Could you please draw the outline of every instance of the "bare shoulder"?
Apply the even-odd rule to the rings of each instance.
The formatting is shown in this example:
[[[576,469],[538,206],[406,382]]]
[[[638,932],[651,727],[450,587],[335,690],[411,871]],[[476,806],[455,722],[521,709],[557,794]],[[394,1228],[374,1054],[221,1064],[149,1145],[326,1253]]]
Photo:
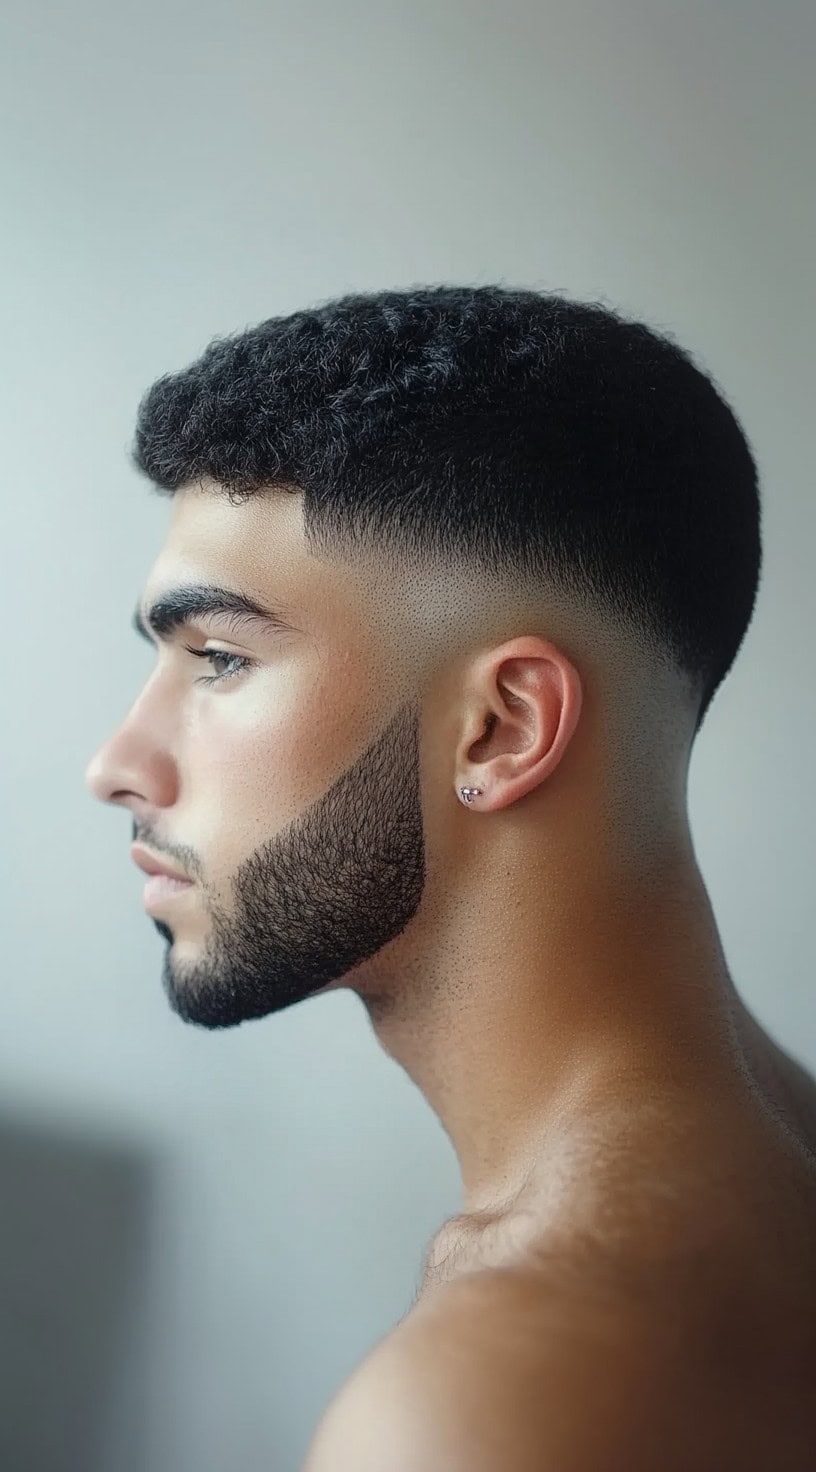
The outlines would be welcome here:
[[[590,1334],[587,1319],[536,1272],[498,1268],[465,1274],[421,1300],[363,1363],[328,1408],[318,1428],[301,1472],[516,1472],[634,1472],[673,1467],[669,1458],[644,1462],[644,1400],[654,1408],[654,1362],[613,1317],[597,1313]]]
[[[801,1394],[784,1404],[758,1377],[754,1385],[748,1362],[730,1384],[719,1374],[716,1347],[699,1362],[692,1342],[615,1291],[577,1291],[568,1277],[524,1267],[468,1272],[420,1301],[363,1363],[328,1408],[318,1428],[301,1472],[574,1472],[738,1472],[764,1472],[772,1466],[803,1472],[811,1465],[814,1425]]]

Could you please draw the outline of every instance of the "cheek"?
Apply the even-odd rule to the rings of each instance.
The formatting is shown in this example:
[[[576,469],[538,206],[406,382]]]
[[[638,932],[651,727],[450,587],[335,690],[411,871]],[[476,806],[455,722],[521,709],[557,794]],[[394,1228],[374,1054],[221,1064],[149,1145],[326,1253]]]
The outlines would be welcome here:
[[[196,756],[190,774],[192,802],[206,802],[206,825],[212,835],[243,834],[242,849],[288,825],[323,794],[357,756],[367,735],[362,721],[366,703],[358,698],[345,669],[342,680],[334,679],[325,665],[295,675],[291,669],[256,678],[251,687],[213,702],[193,738]]]
[[[223,722],[200,743],[194,778],[196,801],[203,798],[214,825],[223,832],[249,827],[269,832],[285,825],[301,810],[311,770],[319,783],[319,772],[315,772],[314,734],[301,711],[293,704],[284,711],[277,702],[255,702],[251,711],[232,713],[234,718]]]

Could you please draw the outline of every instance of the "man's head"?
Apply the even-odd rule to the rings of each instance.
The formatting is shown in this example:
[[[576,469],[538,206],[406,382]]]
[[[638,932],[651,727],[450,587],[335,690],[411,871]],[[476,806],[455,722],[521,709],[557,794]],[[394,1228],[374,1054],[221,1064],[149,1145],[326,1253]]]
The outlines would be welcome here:
[[[756,465],[736,419],[709,379],[669,340],[604,308],[523,290],[476,286],[350,296],[214,342],[190,368],[158,380],[140,403],[133,461],[173,503],[170,531],[143,593],[141,622],[163,628],[158,665],[119,730],[92,762],[87,781],[98,797],[130,807],[138,838],[197,882],[167,902],[157,928],[174,945],[165,960],[165,986],[180,1015],[213,1027],[273,1012],[337,983],[355,987],[374,1011],[393,1005],[393,978],[420,974],[474,908],[506,900],[522,870],[581,888],[576,862],[643,875],[681,834],[690,745],[750,623],[761,569]],[[232,612],[197,614],[204,586],[237,594]],[[183,627],[149,613],[168,599],[190,615]],[[239,619],[242,599],[277,615],[279,622]],[[465,783],[483,792],[468,809],[455,796]]]

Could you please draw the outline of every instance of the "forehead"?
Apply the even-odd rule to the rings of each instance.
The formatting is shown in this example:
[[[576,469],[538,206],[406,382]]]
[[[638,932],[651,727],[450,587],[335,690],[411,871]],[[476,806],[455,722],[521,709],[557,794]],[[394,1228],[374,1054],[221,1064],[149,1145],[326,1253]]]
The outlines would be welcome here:
[[[366,581],[344,564],[312,554],[303,531],[303,496],[295,491],[269,490],[232,505],[225,495],[192,485],[183,487],[175,494],[164,542],[146,581],[141,604],[146,607],[160,597],[165,589],[187,584],[210,584],[237,590],[260,604],[297,613],[298,627],[316,632],[337,627],[347,631],[364,617]]]
[[[289,602],[297,588],[297,604],[305,604],[309,579],[325,597],[332,570],[324,563],[319,570],[309,555],[302,529],[302,497],[288,492],[264,493],[235,506],[224,496],[192,485],[175,492],[164,540],[146,583],[144,601],[146,605],[167,586],[183,583],[209,583],[237,588],[261,600],[265,595]],[[306,578],[306,569],[311,567],[311,579]]]
[[[279,566],[294,566],[308,554],[302,527],[302,496],[291,492],[263,492],[238,505],[230,503],[224,494],[192,485],[183,487],[174,494],[164,551],[171,556],[206,565],[214,572],[235,567],[255,568],[258,572]]]

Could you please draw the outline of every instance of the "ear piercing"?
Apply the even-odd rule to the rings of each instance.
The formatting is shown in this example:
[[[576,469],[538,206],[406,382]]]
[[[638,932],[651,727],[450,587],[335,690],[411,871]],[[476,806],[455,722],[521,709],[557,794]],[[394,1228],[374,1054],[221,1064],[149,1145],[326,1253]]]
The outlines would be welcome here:
[[[463,802],[469,805],[472,801],[474,797],[482,793],[482,789],[464,786],[459,789]]]

